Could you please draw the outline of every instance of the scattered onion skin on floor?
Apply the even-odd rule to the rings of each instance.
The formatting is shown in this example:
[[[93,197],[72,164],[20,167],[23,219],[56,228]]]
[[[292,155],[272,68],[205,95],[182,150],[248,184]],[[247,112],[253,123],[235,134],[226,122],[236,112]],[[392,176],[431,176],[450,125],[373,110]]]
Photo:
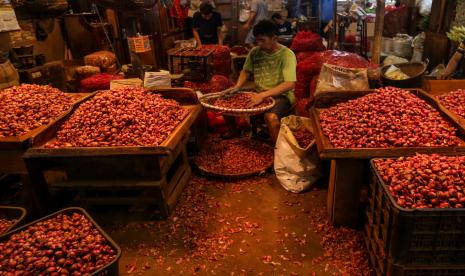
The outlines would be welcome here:
[[[302,195],[286,193],[274,206],[270,206],[270,211],[281,223],[282,227],[265,229],[261,218],[253,217],[254,209],[239,210],[231,205],[238,194],[245,193],[252,196],[260,194],[261,190],[276,185],[271,175],[231,181],[212,179],[194,175],[185,190],[173,214],[165,221],[153,221],[143,224],[136,224],[114,227],[119,231],[125,229],[129,230],[134,228],[149,232],[157,238],[151,243],[122,247],[123,251],[137,251],[136,256],[130,258],[122,270],[128,274],[149,273],[156,271],[167,273],[184,274],[208,273],[241,275],[251,273],[258,275],[270,275],[270,273],[289,275],[359,275],[369,275],[368,261],[365,249],[361,243],[361,233],[351,229],[334,227],[329,223],[324,206],[317,209],[304,208]],[[313,250],[305,238],[312,231],[322,236],[321,243],[325,253],[318,258],[313,259],[297,252]],[[275,251],[271,250],[262,255],[251,255],[250,248],[259,248],[264,245],[259,238],[264,235],[271,235],[276,237]],[[284,226],[298,217],[309,221],[301,233],[293,233]],[[254,259],[248,267],[236,267],[233,271],[225,269],[224,264],[232,262],[241,256]],[[296,213],[281,212],[282,206],[291,207]],[[287,247],[299,247],[299,250],[292,253],[286,253]],[[227,196],[231,201],[218,200],[218,195]],[[305,268],[312,263],[312,269]]]

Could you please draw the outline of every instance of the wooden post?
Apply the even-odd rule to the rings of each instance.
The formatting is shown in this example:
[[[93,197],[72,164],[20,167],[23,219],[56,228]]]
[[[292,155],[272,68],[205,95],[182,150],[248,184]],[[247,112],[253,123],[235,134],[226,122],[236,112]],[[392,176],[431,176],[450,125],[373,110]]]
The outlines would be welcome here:
[[[380,62],[381,45],[382,41],[383,29],[384,21],[385,5],[385,1],[383,0],[377,0],[376,16],[375,27],[374,40],[372,54],[371,61],[374,63],[379,64]]]

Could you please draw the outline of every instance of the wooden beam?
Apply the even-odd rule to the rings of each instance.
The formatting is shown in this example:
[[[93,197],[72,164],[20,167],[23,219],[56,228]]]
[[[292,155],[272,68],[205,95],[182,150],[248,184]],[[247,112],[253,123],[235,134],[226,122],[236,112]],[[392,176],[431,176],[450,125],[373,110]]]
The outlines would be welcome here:
[[[383,31],[384,24],[385,2],[384,0],[377,0],[376,16],[375,29],[373,47],[371,61],[379,65],[380,61],[381,47]]]

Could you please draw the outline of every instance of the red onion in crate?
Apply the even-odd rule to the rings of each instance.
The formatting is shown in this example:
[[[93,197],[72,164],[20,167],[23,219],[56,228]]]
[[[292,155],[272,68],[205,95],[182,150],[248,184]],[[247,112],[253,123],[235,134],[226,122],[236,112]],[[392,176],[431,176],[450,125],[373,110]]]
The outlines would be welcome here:
[[[70,108],[73,102],[72,97],[55,88],[49,86],[45,86],[29,84],[22,85],[13,87],[0,91],[0,137],[21,136],[41,126],[48,124],[61,115]]]
[[[124,87],[116,90],[103,91],[79,106],[58,132],[56,141],[46,145],[48,147],[95,147],[118,146],[156,146],[161,144],[173,131],[177,126],[188,115],[188,110],[179,105],[176,101],[164,99],[160,95],[147,93],[144,89]]]
[[[84,215],[74,213],[70,216],[61,214],[49,219],[34,224],[22,231],[10,236],[8,240],[0,243],[0,275],[46,275],[60,273],[56,275],[84,275],[92,273],[108,264],[116,258],[116,252],[105,238]]]
[[[360,98],[348,101],[320,111],[320,121],[323,132],[328,138],[332,145],[337,148],[373,148],[378,147],[382,148],[397,147],[425,147],[456,146],[463,142],[456,135],[457,129],[447,121],[429,104],[408,91],[395,88],[384,88]]]
[[[465,156],[443,156],[435,154],[429,155],[419,154],[412,157],[403,157],[396,159],[380,159],[375,161],[376,168],[385,184],[389,186],[389,191],[400,206],[406,208],[463,208],[465,201]]]

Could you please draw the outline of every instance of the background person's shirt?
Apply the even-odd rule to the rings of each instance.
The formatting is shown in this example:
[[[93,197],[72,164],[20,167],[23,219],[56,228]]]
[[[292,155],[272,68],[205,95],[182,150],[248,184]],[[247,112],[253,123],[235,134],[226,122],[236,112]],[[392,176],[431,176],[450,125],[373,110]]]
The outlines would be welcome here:
[[[256,16],[252,25],[252,27],[256,25],[259,22],[268,18],[268,11],[266,2],[263,0],[252,0],[251,5],[251,10],[252,12],[256,12]]]
[[[286,21],[281,25],[277,25],[278,29],[278,35],[292,35],[292,27],[290,22]]]
[[[256,86],[256,90],[260,92],[268,90],[277,86],[284,82],[296,82],[296,67],[297,63],[295,54],[288,48],[281,45],[281,48],[276,52],[272,54],[269,54],[257,47],[253,48],[247,56],[243,69],[253,74]],[[293,89],[282,94],[288,98],[292,104],[295,102],[294,91]]]
[[[196,29],[199,34],[200,39],[203,44],[219,44],[218,32],[218,28],[223,25],[221,15],[217,12],[213,12],[212,17],[208,20],[202,17],[201,12],[195,12],[193,19],[193,28]]]

